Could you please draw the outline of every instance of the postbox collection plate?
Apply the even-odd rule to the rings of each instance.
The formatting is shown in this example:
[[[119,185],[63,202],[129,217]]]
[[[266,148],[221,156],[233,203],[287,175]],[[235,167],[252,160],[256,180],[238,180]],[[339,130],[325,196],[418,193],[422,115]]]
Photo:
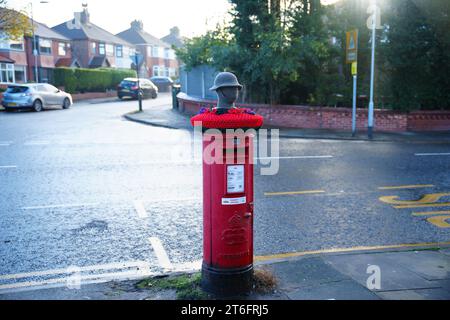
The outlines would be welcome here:
[[[245,185],[244,181],[245,181],[244,165],[231,165],[227,166],[227,193],[230,194],[244,193],[245,191]]]

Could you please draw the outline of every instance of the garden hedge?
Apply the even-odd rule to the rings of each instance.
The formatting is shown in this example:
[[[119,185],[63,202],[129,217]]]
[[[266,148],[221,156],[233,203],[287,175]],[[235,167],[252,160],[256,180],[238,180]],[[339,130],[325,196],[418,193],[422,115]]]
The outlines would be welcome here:
[[[55,86],[64,87],[66,92],[73,93],[96,92],[101,92],[109,89],[113,90],[124,78],[131,77],[136,77],[135,71],[127,69],[114,69],[108,68],[94,69],[72,68],[56,68],[54,71]]]

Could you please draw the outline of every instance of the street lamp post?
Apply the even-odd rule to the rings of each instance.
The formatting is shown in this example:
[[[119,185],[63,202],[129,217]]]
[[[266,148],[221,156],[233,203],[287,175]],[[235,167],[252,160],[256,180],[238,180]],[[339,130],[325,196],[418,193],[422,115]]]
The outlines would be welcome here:
[[[371,28],[372,28],[372,42],[371,65],[371,72],[370,93],[369,112],[368,119],[368,135],[369,139],[373,139],[374,105],[374,77],[375,55],[375,47],[376,35],[377,13],[376,0],[372,0],[373,11],[372,22]]]
[[[39,82],[38,71],[38,57],[37,44],[36,39],[34,21],[33,8],[33,4],[34,3],[30,2],[31,12],[32,29],[33,35],[33,51],[35,70],[35,79],[37,84]]]
[[[37,84],[39,82],[38,65],[38,49],[37,39],[35,33],[35,27],[33,9],[33,2],[31,1],[30,0],[29,4],[31,8],[31,20],[32,24],[33,40],[33,52],[35,68],[35,78]],[[50,2],[43,0],[39,2],[42,4],[46,4]]]

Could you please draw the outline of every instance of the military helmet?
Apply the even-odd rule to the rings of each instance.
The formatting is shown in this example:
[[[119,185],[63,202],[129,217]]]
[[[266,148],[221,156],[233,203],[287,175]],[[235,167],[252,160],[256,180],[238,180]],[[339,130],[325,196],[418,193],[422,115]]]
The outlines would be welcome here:
[[[214,86],[210,88],[211,91],[215,91],[220,88],[225,87],[238,87],[240,91],[241,90],[243,85],[239,84],[237,77],[232,73],[228,72],[220,72],[216,77],[214,82]]]

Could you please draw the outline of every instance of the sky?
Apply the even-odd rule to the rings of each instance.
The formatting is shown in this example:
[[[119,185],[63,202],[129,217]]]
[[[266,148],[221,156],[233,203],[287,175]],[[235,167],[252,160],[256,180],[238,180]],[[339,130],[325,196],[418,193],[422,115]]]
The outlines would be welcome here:
[[[44,0],[49,3],[41,3],[42,0],[8,0],[9,7],[26,10],[30,14],[30,2],[33,2],[33,12],[35,20],[52,27],[73,18],[73,13],[81,11],[83,2],[87,3],[92,22],[114,34],[118,33],[130,27],[130,22],[136,19],[143,21],[144,29],[151,34],[160,38],[168,34],[170,29],[174,26],[178,26],[183,36],[189,37],[204,34],[206,30],[214,28],[217,23],[223,22],[230,7],[229,1],[225,0],[127,0]],[[322,0],[322,2],[334,2],[337,0]]]

